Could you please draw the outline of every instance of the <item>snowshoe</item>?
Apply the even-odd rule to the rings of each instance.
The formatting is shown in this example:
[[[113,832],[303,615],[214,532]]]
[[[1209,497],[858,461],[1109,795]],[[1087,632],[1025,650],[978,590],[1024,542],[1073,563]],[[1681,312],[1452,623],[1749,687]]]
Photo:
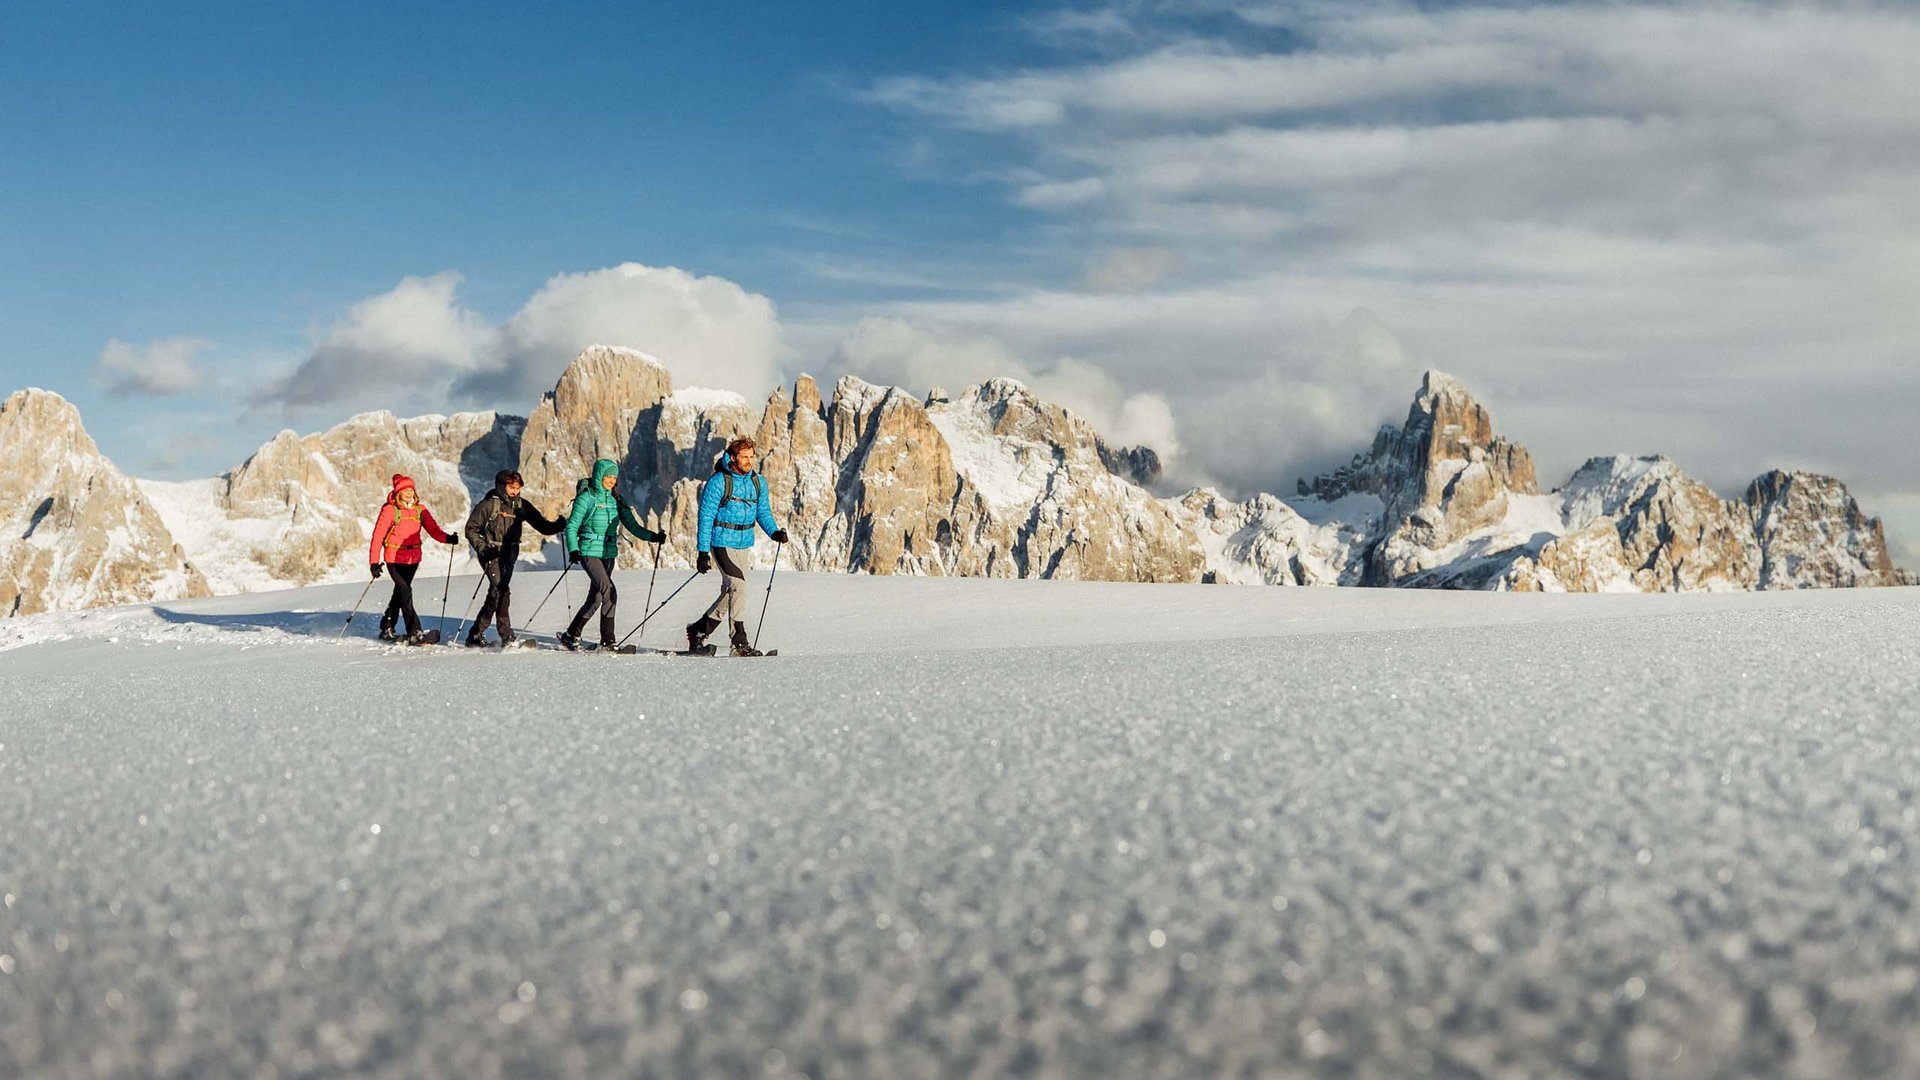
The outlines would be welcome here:
[[[469,635],[463,640],[466,648],[484,648],[487,644],[483,636]]]
[[[767,655],[749,644],[737,643],[732,646],[731,655],[735,657],[758,657]]]
[[[602,642],[596,651],[606,653],[621,655],[630,655],[637,654],[640,650],[638,645],[622,645],[612,642]]]
[[[677,652],[673,655],[695,657],[714,657],[717,653],[717,647],[710,644],[700,644],[691,646],[688,650]]]
[[[442,639],[439,629],[433,629],[409,634],[405,640],[406,644],[413,646],[438,645]]]
[[[581,643],[579,637],[566,631],[560,631],[556,636],[556,641],[564,648],[570,651],[578,651]]]
[[[388,643],[395,643],[400,640],[391,627],[384,626],[380,628],[378,635],[378,640]]]

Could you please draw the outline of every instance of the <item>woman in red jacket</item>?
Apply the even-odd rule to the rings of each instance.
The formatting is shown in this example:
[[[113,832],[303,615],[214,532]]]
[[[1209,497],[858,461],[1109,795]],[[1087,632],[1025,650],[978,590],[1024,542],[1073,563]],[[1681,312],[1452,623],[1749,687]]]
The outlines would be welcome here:
[[[392,489],[376,521],[372,536],[370,555],[370,572],[375,579],[381,576],[384,562],[392,571],[393,593],[380,624],[378,637],[385,642],[399,640],[393,632],[397,619],[404,614],[408,644],[421,644],[423,639],[420,621],[413,604],[411,585],[422,559],[422,531],[442,543],[457,545],[457,537],[444,531],[420,501],[412,479],[396,473],[392,479]]]

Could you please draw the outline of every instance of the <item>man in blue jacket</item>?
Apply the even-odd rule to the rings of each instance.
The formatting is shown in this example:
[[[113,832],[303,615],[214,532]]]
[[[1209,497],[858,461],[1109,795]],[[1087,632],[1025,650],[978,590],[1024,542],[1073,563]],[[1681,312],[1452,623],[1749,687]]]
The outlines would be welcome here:
[[[725,618],[732,622],[732,653],[736,656],[762,655],[749,642],[745,626],[745,554],[754,544],[756,526],[764,530],[775,543],[784,545],[789,539],[772,514],[765,478],[755,471],[757,447],[751,438],[741,437],[731,441],[701,491],[697,539],[697,571],[704,575],[717,562],[722,572],[720,595],[701,619],[687,626],[689,652],[712,654],[714,649],[705,642]]]

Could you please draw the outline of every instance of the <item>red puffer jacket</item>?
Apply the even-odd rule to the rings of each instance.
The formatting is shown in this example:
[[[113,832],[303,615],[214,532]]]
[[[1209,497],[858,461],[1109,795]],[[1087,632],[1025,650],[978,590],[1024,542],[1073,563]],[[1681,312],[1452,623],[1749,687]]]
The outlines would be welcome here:
[[[417,502],[410,509],[397,506],[397,497],[401,490],[415,489],[412,479],[397,473],[392,480],[393,486],[375,524],[370,547],[370,564],[386,563],[417,566],[421,561],[422,530],[441,543],[450,542],[451,536],[442,529],[424,505]]]

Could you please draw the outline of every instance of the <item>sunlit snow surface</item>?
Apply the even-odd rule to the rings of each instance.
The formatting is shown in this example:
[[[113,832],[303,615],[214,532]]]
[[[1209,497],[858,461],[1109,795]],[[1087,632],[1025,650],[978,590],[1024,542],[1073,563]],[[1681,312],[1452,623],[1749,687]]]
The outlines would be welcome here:
[[[1679,597],[1577,597],[880,579],[782,574],[763,641],[784,655],[764,661],[389,649],[328,641],[359,588],[343,587],[0,622],[0,1077],[1403,1077],[1908,1077],[1920,1075],[1920,590]],[[646,637],[663,646],[709,597],[711,578],[684,592]],[[515,584],[528,612],[554,578],[531,573]],[[623,604],[636,612],[647,579],[622,575]],[[432,626],[439,587],[417,585]],[[563,590],[537,628],[558,627]]]

